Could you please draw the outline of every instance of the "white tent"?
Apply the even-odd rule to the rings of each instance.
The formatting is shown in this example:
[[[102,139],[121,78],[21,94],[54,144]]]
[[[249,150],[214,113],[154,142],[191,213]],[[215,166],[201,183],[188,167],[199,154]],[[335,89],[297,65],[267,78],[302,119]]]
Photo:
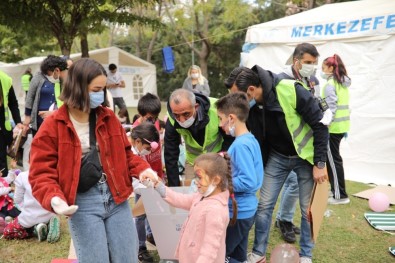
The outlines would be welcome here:
[[[97,60],[100,63],[108,70],[108,65],[112,63],[116,64],[125,81],[126,85],[125,89],[123,89],[123,96],[127,106],[132,107],[136,107],[138,101],[141,96],[148,92],[155,94],[157,94],[156,75],[156,69],[155,65],[147,62],[131,54],[116,47],[110,47],[101,49],[93,50],[89,52],[90,58]],[[41,57],[35,57],[24,60],[16,64],[0,64],[0,70],[2,70],[11,76],[13,80],[13,85],[19,102],[23,107],[25,97],[24,93],[21,89],[21,77],[27,67],[31,67],[33,74],[39,71],[41,62],[47,57],[45,56]],[[71,54],[70,58],[75,61],[82,57],[80,53],[78,54]]]
[[[352,80],[352,84],[350,88],[351,128],[348,138],[340,144],[345,167],[346,179],[368,183],[385,184],[395,185],[395,138],[393,138],[395,129],[395,90],[393,86],[395,82],[395,0],[363,0],[333,4],[329,4],[304,12],[287,17],[249,27],[241,56],[241,64],[250,68],[256,64],[277,73],[282,71],[287,60],[298,43],[307,42],[315,44],[320,54],[318,68],[321,68],[322,60],[336,53],[341,57]],[[321,87],[324,82],[321,79]]]

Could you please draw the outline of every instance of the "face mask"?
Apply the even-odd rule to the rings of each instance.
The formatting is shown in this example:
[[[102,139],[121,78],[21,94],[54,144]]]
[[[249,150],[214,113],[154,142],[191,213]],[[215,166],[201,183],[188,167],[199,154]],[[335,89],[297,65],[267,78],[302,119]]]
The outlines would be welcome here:
[[[92,109],[96,108],[102,104],[104,100],[104,91],[100,91],[98,92],[89,92],[90,100],[90,108]]]
[[[253,99],[249,101],[249,108],[252,108],[256,103],[255,99],[253,97]]]
[[[136,151],[137,155],[141,156],[145,156],[151,153],[151,152],[143,148],[143,150],[139,151],[137,147],[135,146],[133,146],[134,150],[135,153]]]
[[[216,188],[216,186],[210,183],[210,184],[204,193],[202,193],[203,197],[207,197],[211,195]]]
[[[233,137],[235,137],[235,126],[233,125],[234,126],[230,126],[230,120],[228,120],[229,130],[229,134]]]
[[[322,71],[320,73],[321,78],[326,79],[328,79],[331,74],[328,74]]]
[[[177,121],[180,126],[184,128],[188,128],[194,123],[195,119],[192,115],[190,118],[183,122],[179,122],[177,119]]]
[[[315,69],[315,65],[311,64],[302,64],[302,68],[299,71],[300,75],[303,77],[311,77],[309,76],[313,75]]]
[[[191,74],[191,76],[193,79],[197,79],[199,76],[199,74],[198,73],[195,73]]]
[[[50,76],[46,76],[49,82],[50,81],[52,83],[58,83],[59,81],[59,79],[56,79],[52,76],[54,75]]]

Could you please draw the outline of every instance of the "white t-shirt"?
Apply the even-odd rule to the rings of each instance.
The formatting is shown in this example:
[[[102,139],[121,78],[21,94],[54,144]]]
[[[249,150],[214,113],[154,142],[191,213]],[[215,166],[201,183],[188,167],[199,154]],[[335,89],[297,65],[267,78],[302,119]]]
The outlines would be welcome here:
[[[89,152],[90,148],[89,133],[89,122],[82,123],[77,121],[70,113],[69,115],[70,119],[73,124],[74,128],[76,131],[81,143],[82,152],[82,156]]]
[[[122,75],[117,71],[114,73],[108,72],[107,77],[107,84],[110,84],[119,83],[122,81],[123,81]],[[122,97],[121,88],[119,87],[115,88],[112,88],[108,89],[110,92],[113,98],[118,98]]]

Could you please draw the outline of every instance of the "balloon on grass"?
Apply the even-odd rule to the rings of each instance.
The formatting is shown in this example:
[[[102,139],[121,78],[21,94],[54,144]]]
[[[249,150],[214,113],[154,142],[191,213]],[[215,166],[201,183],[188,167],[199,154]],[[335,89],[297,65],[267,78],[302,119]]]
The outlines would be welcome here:
[[[386,211],[389,207],[390,203],[389,197],[385,194],[381,192],[377,192],[373,194],[372,194],[370,198],[369,199],[369,207],[375,212],[382,212]]]
[[[293,245],[289,244],[280,244],[275,247],[271,253],[270,262],[271,263],[299,263],[299,254],[297,250]]]

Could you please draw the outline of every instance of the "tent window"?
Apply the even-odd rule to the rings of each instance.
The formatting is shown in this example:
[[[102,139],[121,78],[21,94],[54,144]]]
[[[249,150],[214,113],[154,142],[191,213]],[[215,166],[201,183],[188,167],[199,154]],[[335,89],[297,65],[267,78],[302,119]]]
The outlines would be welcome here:
[[[139,100],[143,95],[143,81],[142,76],[138,75],[134,75],[136,76],[133,76],[133,95],[135,100]]]

